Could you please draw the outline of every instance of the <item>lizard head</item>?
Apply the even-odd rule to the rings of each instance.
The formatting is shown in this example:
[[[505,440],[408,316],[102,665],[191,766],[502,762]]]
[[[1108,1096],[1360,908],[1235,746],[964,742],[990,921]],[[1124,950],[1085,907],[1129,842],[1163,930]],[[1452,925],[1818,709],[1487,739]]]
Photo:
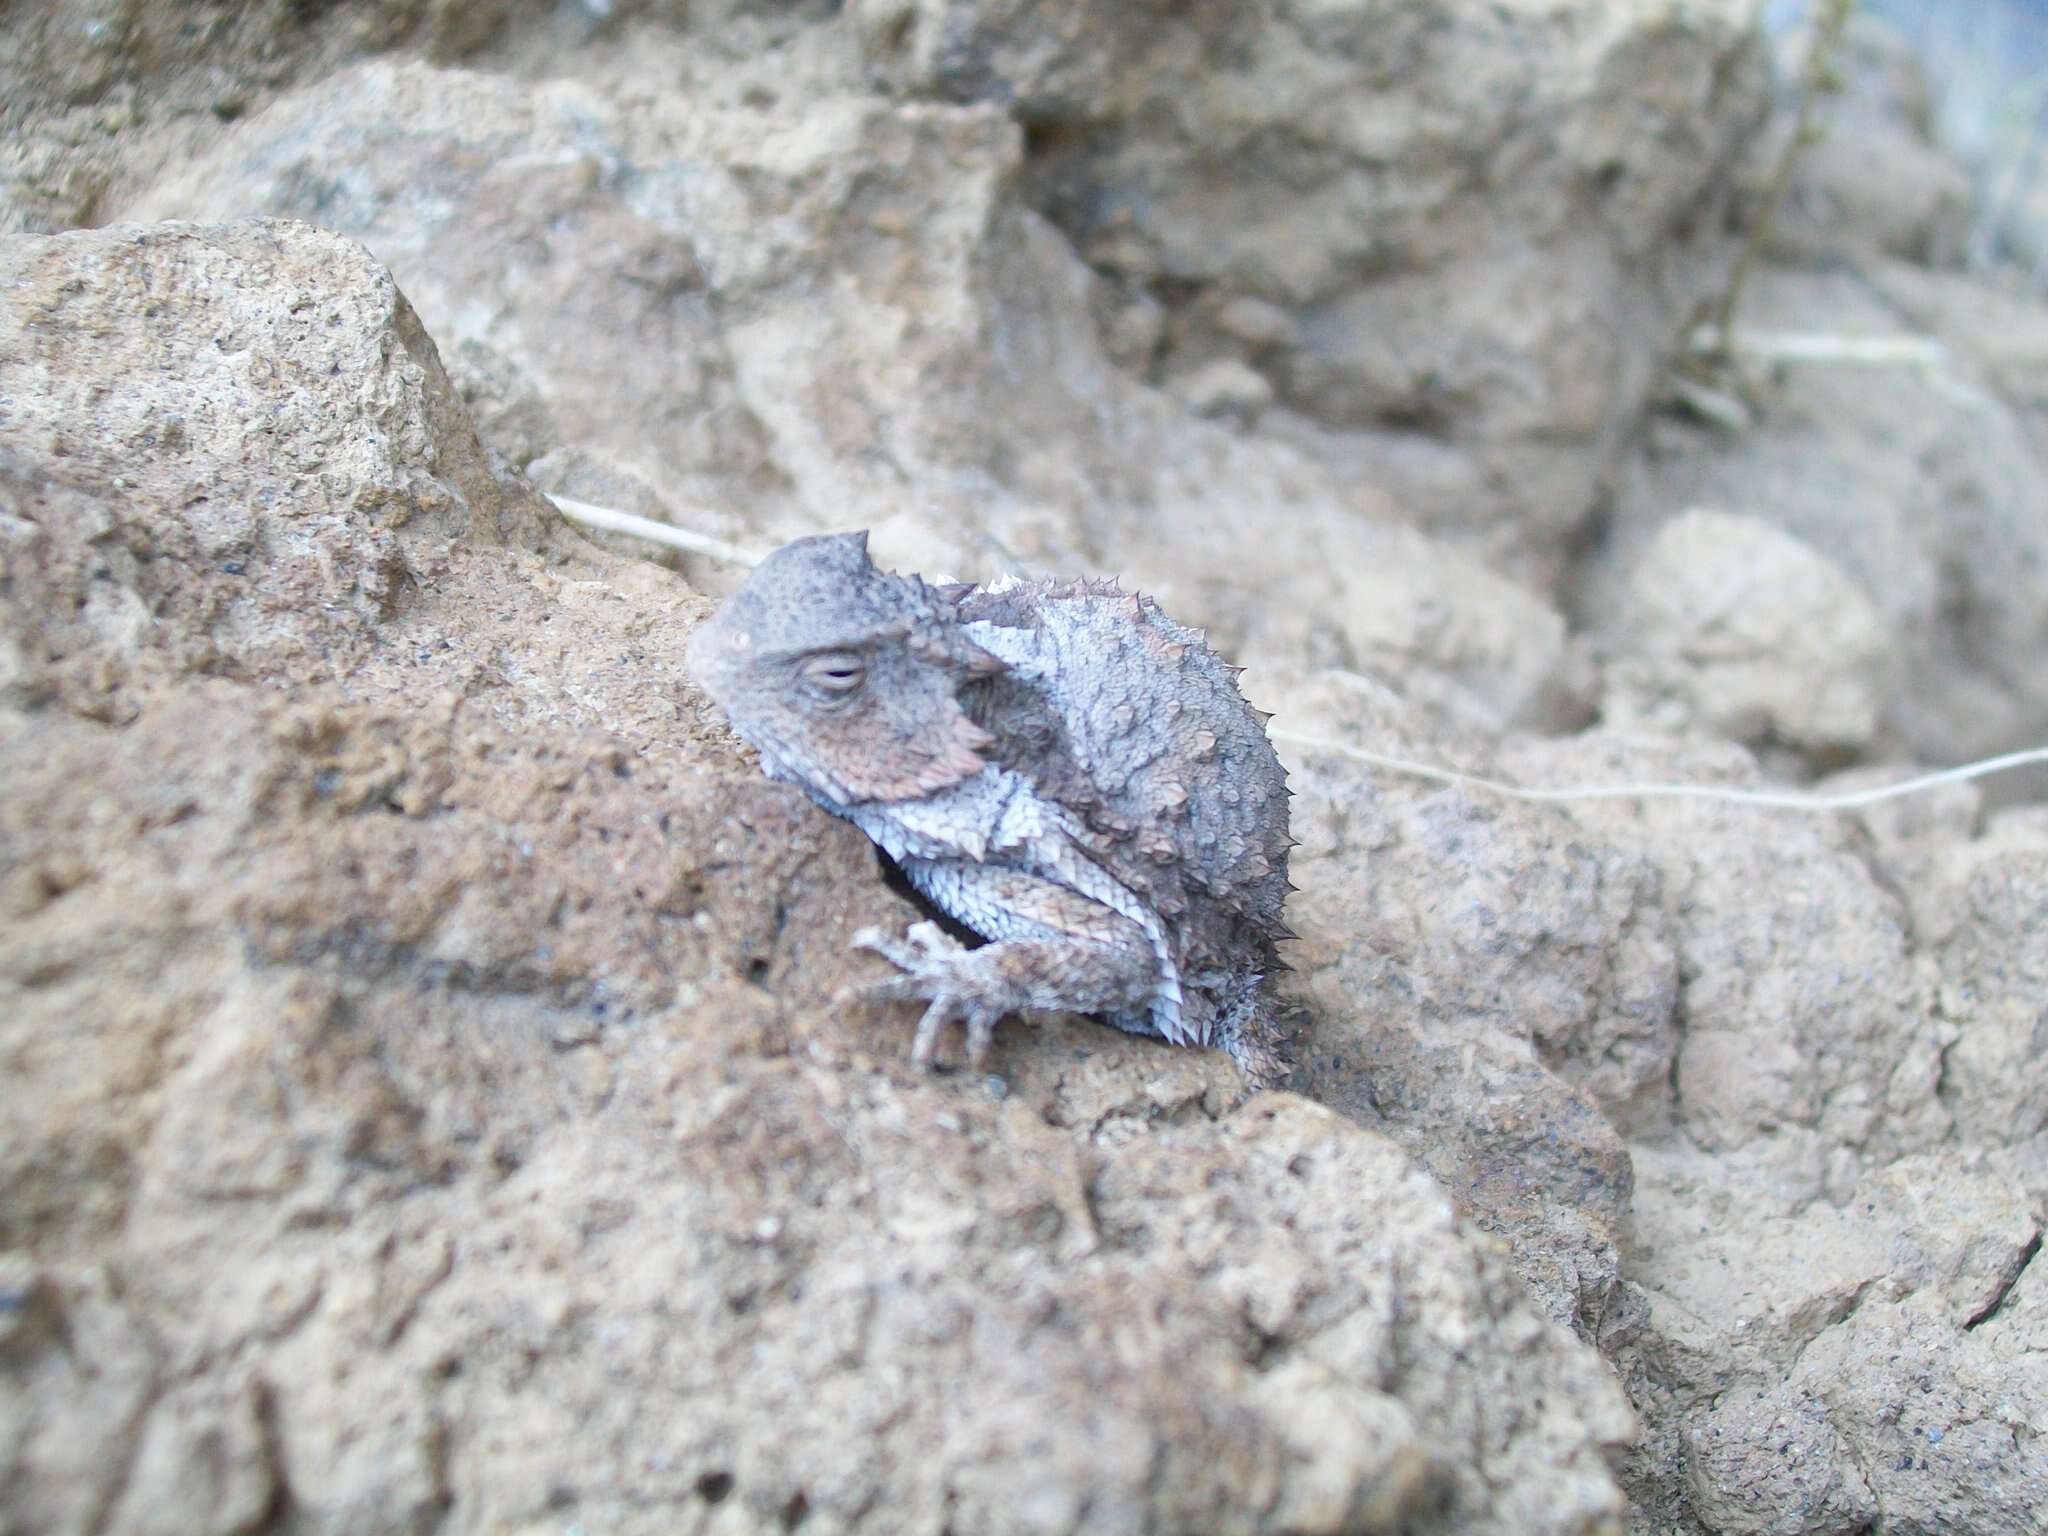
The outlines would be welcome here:
[[[802,538],[770,554],[721,610],[691,635],[688,669],[728,714],[736,731],[759,750],[771,775],[802,785],[835,806],[915,799],[949,788],[981,772],[992,738],[966,715],[957,696],[962,682],[1000,672],[1002,665],[963,633],[954,601],[918,578],[879,571],[866,553],[866,532]]]

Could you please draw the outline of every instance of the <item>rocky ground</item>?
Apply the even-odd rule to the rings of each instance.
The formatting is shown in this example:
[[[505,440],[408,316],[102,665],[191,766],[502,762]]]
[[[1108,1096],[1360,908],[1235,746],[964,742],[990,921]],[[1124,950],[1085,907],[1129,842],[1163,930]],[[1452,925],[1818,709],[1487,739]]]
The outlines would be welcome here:
[[[599,1531],[2008,1533],[2048,1525],[2048,814],[2037,779],[1825,817],[1675,800],[1532,806],[1363,768],[1344,744],[1539,782],[1856,783],[2048,736],[2048,309],[1964,261],[1972,186],[1934,142],[1915,60],[1864,28],[1744,293],[1739,379],[1697,373],[1687,343],[1763,207],[1794,77],[1740,0],[1232,5],[1053,0],[305,5],[64,0],[0,15],[0,571],[0,1530],[25,1532]],[[1118,573],[1212,633],[1282,732],[1298,797],[1291,986],[1312,1021],[1294,1091],[1245,1099],[1229,1063],[1066,1019],[1005,1028],[991,1078],[912,1071],[905,1018],[832,1002],[882,963],[846,950],[853,929],[911,916],[857,833],[761,778],[681,667],[683,641],[734,572],[569,529],[542,490],[752,543],[865,524],[884,563],[975,578],[1017,568]],[[1770,360],[1784,335],[1918,337],[1908,364]]]

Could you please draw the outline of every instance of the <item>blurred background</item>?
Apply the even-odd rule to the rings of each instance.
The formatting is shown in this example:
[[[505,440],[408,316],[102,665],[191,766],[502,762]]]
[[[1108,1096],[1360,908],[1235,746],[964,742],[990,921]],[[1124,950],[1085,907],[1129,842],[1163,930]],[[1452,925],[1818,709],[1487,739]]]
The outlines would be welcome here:
[[[2044,121],[2048,121],[2048,7],[2035,0],[1861,0],[1865,11],[1897,28],[1919,54],[1932,88],[1939,136],[1971,169],[1976,204],[1969,249],[1977,261],[2010,260],[2037,289],[2048,274],[2048,253],[2041,233],[2048,210],[2043,191],[2042,145]],[[1811,7],[1802,0],[1772,0],[1767,21],[1779,32],[1804,25]]]

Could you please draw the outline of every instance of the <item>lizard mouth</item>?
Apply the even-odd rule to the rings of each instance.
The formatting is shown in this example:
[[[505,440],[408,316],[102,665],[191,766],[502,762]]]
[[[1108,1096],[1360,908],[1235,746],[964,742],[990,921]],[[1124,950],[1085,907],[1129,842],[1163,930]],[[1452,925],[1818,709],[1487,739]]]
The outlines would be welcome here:
[[[989,765],[983,753],[995,739],[962,714],[946,734],[915,743],[890,741],[885,747],[865,739],[850,743],[832,742],[810,751],[799,749],[773,731],[736,725],[739,733],[755,745],[772,776],[809,787],[821,801],[838,808],[921,799],[972,780]]]

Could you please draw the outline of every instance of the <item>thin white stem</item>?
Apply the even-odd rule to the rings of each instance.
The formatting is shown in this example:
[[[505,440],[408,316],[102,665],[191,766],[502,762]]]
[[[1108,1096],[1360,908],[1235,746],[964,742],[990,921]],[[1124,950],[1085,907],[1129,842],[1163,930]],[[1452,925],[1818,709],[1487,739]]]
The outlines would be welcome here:
[[[630,535],[717,560],[751,567],[759,564],[765,555],[708,535],[698,533],[634,514],[552,494],[549,499],[571,521],[593,528]]]
[[[1937,368],[1948,361],[1948,351],[1936,339],[1910,334],[1845,335],[1835,333],[1736,329],[1724,342],[1704,326],[1692,334],[1689,344],[1694,352],[1707,353],[1722,349],[1763,362],[1775,362]]]
[[[1811,793],[1744,790],[1710,785],[1654,783],[1538,788],[1519,785],[1379,753],[1322,738],[1281,729],[1268,730],[1274,741],[1311,751],[1331,753],[1402,774],[1442,783],[1471,787],[1522,800],[1542,802],[1658,798],[1703,800],[1731,804],[1804,811],[1824,811],[1853,809],[1915,794],[1934,787],[1976,779],[2036,764],[2048,764],[2048,746],[2023,750],[1865,790],[1828,793]]]

